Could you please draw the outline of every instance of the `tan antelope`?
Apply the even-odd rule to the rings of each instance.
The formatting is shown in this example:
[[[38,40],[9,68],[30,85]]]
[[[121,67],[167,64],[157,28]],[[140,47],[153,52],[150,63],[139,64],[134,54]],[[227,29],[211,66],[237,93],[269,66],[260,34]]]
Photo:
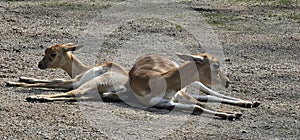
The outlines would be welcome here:
[[[102,97],[104,93],[104,95],[107,100],[114,100],[119,101],[118,97],[114,95],[109,96],[112,93],[124,92],[126,90],[124,85],[128,82],[128,72],[124,68],[117,64],[110,62],[102,63],[95,66],[91,67],[85,65],[76,58],[71,52],[83,46],[77,46],[70,43],[66,44],[61,44],[48,47],[45,52],[44,58],[39,62],[38,67],[41,69],[56,68],[60,68],[67,72],[72,79],[68,80],[61,79],[43,80],[32,78],[20,77],[19,82],[6,82],[8,86],[33,87],[54,88],[75,89],[64,93],[48,95],[35,95],[27,97],[26,100],[31,101],[65,101],[88,100],[95,99],[99,94],[97,93],[102,93]]]
[[[130,85],[140,103],[145,106],[154,106],[160,108],[172,109],[175,107],[181,109],[194,109],[195,111],[199,111],[206,114],[211,114],[226,119],[232,120],[241,117],[242,114],[238,112],[232,112],[216,111],[204,108],[205,105],[200,102],[201,101],[218,102],[247,108],[256,107],[261,103],[257,102],[252,102],[226,96],[211,90],[204,85],[222,84],[228,87],[229,80],[221,71],[219,62],[213,57],[207,54],[193,55],[178,54],[176,55],[187,62],[177,67],[175,63],[164,57],[156,55],[152,55],[140,58],[137,61],[129,72],[129,78]],[[188,84],[203,91],[212,95],[205,96],[189,95],[183,90]]]
[[[134,90],[140,103],[144,105],[153,106],[159,108],[171,109],[177,107],[184,109],[193,109],[225,118],[232,119],[239,118],[242,113],[235,113],[217,112],[212,110],[204,109],[202,104],[198,101],[220,102],[226,104],[234,105],[244,107],[255,107],[259,105],[259,102],[251,102],[223,95],[208,88],[202,82],[208,85],[214,84],[220,80],[228,87],[228,78],[223,75],[219,69],[219,63],[215,59],[208,55],[195,56],[178,54],[178,56],[189,62],[177,68],[177,64],[161,56],[151,56],[139,59],[130,72],[130,83]],[[80,62],[71,52],[81,47],[70,44],[61,44],[48,47],[45,52],[44,58],[40,61],[38,65],[40,69],[57,68],[61,68],[67,72],[74,79],[68,80],[59,79],[47,80],[43,80],[32,78],[20,77],[19,82],[6,82],[10,86],[33,87],[58,88],[75,89],[65,93],[46,95],[35,95],[27,97],[26,100],[31,101],[67,101],[88,100],[99,99],[99,93],[103,100],[110,101],[123,101],[134,96],[127,95],[132,93],[131,88],[128,83],[128,75],[126,70],[117,64],[109,62],[100,64],[96,66],[92,67],[87,66]],[[183,87],[188,85],[197,88],[211,95],[203,96],[186,94]],[[189,69],[194,64],[197,70]],[[212,78],[214,72],[217,76]],[[213,70],[207,66],[213,66]],[[195,77],[198,72],[199,78]]]

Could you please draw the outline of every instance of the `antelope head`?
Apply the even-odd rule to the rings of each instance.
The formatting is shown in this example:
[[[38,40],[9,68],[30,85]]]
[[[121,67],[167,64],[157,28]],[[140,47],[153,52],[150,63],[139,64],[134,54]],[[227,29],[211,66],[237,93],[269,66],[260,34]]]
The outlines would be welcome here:
[[[68,52],[73,51],[74,51],[81,47],[82,46],[78,46],[71,43],[66,43],[68,44],[59,44],[48,47],[45,51],[45,53],[43,59],[39,62],[38,67],[41,69],[56,68],[60,68],[65,65],[68,61],[72,61],[70,59],[70,55],[72,55]]]
[[[186,54],[176,53],[177,56],[186,61],[195,63],[198,73],[197,81],[199,81],[206,85],[216,85],[220,84],[226,86],[224,87],[228,87],[230,82],[228,77],[226,76],[225,75],[220,68],[220,62],[214,57],[210,55],[206,54],[200,54],[194,55]]]

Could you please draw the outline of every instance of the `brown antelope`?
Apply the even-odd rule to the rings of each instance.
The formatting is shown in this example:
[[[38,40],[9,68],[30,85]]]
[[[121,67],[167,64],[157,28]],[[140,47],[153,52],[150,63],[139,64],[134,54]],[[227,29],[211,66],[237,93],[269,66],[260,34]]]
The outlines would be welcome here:
[[[71,52],[81,47],[70,44],[61,44],[48,47],[45,52],[44,58],[40,61],[38,66],[40,69],[57,68],[61,68],[67,72],[72,79],[70,80],[57,79],[49,80],[43,80],[32,78],[20,77],[19,82],[6,82],[10,86],[33,87],[57,88],[74,89],[65,93],[46,95],[35,95],[27,97],[26,100],[31,101],[65,101],[88,100],[98,99],[100,92],[103,99],[109,101],[118,101],[131,100],[127,97],[134,97],[130,95],[132,93],[131,86],[136,94],[136,97],[141,104],[160,108],[171,109],[175,107],[183,109],[195,109],[202,112],[219,116],[223,118],[233,119],[241,117],[241,113],[233,113],[219,112],[203,108],[204,105],[198,101],[220,102],[226,104],[234,105],[244,107],[255,107],[259,105],[259,102],[252,102],[226,96],[216,92],[206,87],[202,82],[208,85],[216,84],[220,81],[228,87],[228,80],[219,69],[219,64],[217,60],[209,55],[203,54],[199,56],[176,54],[181,58],[189,62],[177,68],[177,64],[161,56],[150,56],[139,59],[130,72],[130,87],[128,81],[128,74],[126,70],[117,64],[109,62],[100,64],[96,66],[92,67],[87,66],[80,62]],[[190,85],[212,95],[203,96],[189,95],[185,93],[184,87]]]
[[[33,87],[55,88],[74,89],[65,93],[56,94],[48,95],[35,95],[27,97],[26,100],[31,101],[65,101],[84,100],[88,100],[95,99],[95,97],[100,95],[97,93],[103,93],[107,100],[120,100],[115,96],[109,94],[113,93],[124,92],[126,89],[124,85],[128,80],[128,72],[123,68],[119,65],[111,62],[103,63],[97,65],[93,67],[86,66],[77,59],[71,52],[83,46],[77,46],[69,43],[67,44],[61,44],[48,47],[45,52],[44,58],[39,62],[38,67],[41,69],[56,68],[60,68],[67,72],[72,79],[68,80],[59,79],[47,80],[43,80],[32,78],[20,77],[19,82],[6,82],[8,86]]]
[[[241,117],[242,114],[237,112],[233,112],[215,111],[211,109],[205,109],[203,104],[199,101],[205,101],[218,102],[247,108],[256,107],[261,103],[257,102],[252,102],[226,96],[211,90],[204,85],[209,85],[222,84],[228,87],[229,80],[221,71],[219,62],[213,57],[207,54],[193,55],[177,54],[177,56],[186,61],[186,62],[178,67],[170,60],[164,57],[156,55],[152,55],[140,58],[137,61],[129,72],[129,82],[131,87],[134,92],[136,97],[141,104],[145,106],[153,106],[161,108],[171,109],[175,107],[181,109],[194,109],[195,111],[199,111],[203,113],[210,114],[226,119],[235,119]],[[190,85],[212,95],[206,96],[188,95],[183,89],[189,85]]]

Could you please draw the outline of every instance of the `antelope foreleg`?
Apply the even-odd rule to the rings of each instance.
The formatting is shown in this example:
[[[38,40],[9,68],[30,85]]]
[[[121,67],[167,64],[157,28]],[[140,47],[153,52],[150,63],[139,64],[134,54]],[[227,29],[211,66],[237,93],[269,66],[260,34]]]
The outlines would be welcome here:
[[[39,95],[37,96],[28,96],[26,99],[26,101],[33,102],[47,102],[62,101],[70,102],[81,101],[86,101],[95,100],[95,97],[91,96],[84,97],[86,96],[80,97],[55,97],[43,96]]]
[[[47,88],[60,88],[69,89],[73,89],[73,83],[76,81],[72,80],[65,80],[59,79],[61,80],[54,81],[47,83],[32,83],[16,82],[8,81],[6,82],[6,86],[8,86],[23,87],[28,88],[34,87]]]
[[[207,95],[203,96],[199,95],[191,95],[192,97],[201,102],[210,102],[226,104],[236,106],[247,108],[257,107],[259,102],[254,102],[241,100],[237,101],[235,100],[231,100],[220,98],[215,96]]]
[[[30,83],[28,84],[41,83],[56,83],[63,82],[66,80],[62,79],[49,79],[51,80],[45,79],[39,79],[27,77],[19,77],[19,81],[17,82]]]
[[[212,90],[204,85],[200,82],[194,82],[189,86],[191,86],[204,92],[208,94],[213,96],[208,96],[209,98],[212,102],[215,101],[221,102],[221,103],[234,105],[247,108],[257,107],[261,104],[260,103],[259,101],[255,101],[251,102],[252,101],[246,101],[242,99],[232,97],[228,96],[222,94]],[[199,101],[204,100],[205,100],[204,97],[198,97]],[[219,99],[221,98],[225,100],[223,100]],[[217,97],[219,98],[214,98]]]
[[[194,82],[188,86],[190,86],[193,87],[202,91],[209,95],[211,95],[222,98],[231,100],[235,100],[238,101],[243,99],[241,99],[232,97],[224,95],[215,91],[214,91],[211,89],[207,87],[203,84],[202,83],[197,81],[198,82]]]

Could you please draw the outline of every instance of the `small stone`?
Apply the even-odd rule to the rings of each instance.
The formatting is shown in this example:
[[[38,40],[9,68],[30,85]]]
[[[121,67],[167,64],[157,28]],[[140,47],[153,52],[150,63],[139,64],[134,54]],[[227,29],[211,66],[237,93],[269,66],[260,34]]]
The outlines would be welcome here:
[[[225,58],[224,62],[225,61],[226,62],[230,62],[230,58]]]

